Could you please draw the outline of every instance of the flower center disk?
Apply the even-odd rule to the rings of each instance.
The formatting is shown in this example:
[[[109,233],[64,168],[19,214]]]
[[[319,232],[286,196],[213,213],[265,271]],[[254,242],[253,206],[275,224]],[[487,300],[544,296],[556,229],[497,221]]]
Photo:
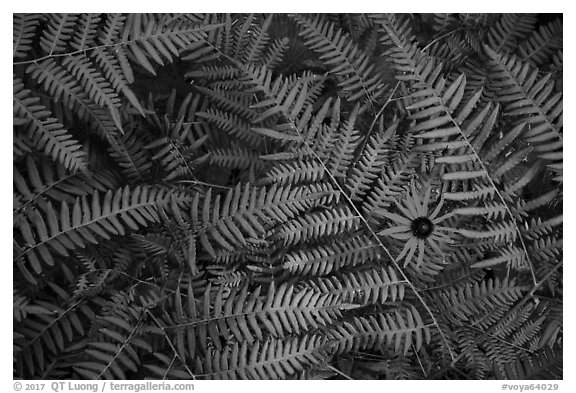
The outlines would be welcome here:
[[[434,226],[432,222],[429,218],[425,217],[418,217],[412,221],[411,226],[412,231],[415,236],[422,239],[428,237],[432,233]]]

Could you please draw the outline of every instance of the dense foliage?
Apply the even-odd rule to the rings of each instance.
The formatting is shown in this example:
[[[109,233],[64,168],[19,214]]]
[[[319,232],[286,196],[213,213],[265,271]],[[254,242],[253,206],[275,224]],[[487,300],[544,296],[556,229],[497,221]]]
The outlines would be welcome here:
[[[13,15],[13,151],[14,377],[32,379],[104,378],[123,379],[316,378],[391,379],[545,379],[562,378],[562,18],[524,14],[298,15],[161,14],[17,14]]]

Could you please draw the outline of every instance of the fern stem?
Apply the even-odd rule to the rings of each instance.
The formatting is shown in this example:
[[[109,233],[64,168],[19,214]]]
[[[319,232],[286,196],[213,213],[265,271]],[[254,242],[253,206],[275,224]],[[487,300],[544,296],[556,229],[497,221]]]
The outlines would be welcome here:
[[[427,374],[421,360],[417,350],[416,349],[416,348],[413,343],[412,346],[412,348],[414,352],[418,361],[418,363],[422,371],[422,374],[424,375],[424,379],[425,377],[426,379],[428,374]]]
[[[97,377],[96,379],[100,379],[103,375],[117,358],[124,349],[132,337],[143,323],[145,313],[143,313],[137,323],[121,346],[115,353],[112,359],[108,362],[104,368]]]
[[[272,314],[280,314],[281,312],[286,310],[286,307],[281,306],[277,307],[273,307],[265,308],[260,310],[256,309],[248,312],[232,313],[220,316],[201,319],[195,319],[194,321],[190,322],[183,323],[165,326],[160,328],[164,330],[169,329],[182,328],[184,327],[201,325],[226,319],[226,320],[252,316],[259,314],[265,313]],[[335,310],[337,311],[341,309],[342,304],[333,304],[333,305],[322,307],[322,310]],[[307,308],[314,310],[317,307],[299,307],[298,310],[301,311]]]
[[[148,308],[147,307],[146,312],[152,319],[157,326],[159,328],[162,330],[167,341],[174,354],[180,361],[183,365],[186,370],[192,378],[192,379],[196,379],[196,377],[192,371],[189,368],[185,362],[179,355],[174,345],[166,333],[164,329],[160,323],[154,315],[150,312]]]
[[[66,176],[61,178],[50,184],[40,191],[34,195],[28,200],[14,211],[14,214],[17,215],[21,214],[22,212],[32,205],[37,205],[36,201],[42,197],[43,195],[52,190],[61,184],[72,178],[82,175],[82,172],[74,172],[76,173],[71,173]]]
[[[339,375],[343,377],[348,380],[355,380],[349,376],[341,371],[335,367],[331,365],[328,365],[327,368],[333,371]]]
[[[180,180],[176,182],[179,183],[190,183],[208,186],[211,187],[224,189],[228,190],[232,190],[232,188],[230,187],[224,186],[206,182],[195,180]]]
[[[168,374],[174,363],[177,358],[178,360],[178,358],[177,354],[175,354],[170,362],[170,363],[166,369],[163,375],[163,380],[166,380],[168,376]],[[192,375],[193,379],[195,379],[194,375],[193,377]]]
[[[150,34],[152,35],[132,39],[111,44],[106,44],[98,45],[93,47],[87,48],[65,53],[57,54],[49,54],[35,59],[17,62],[13,62],[13,66],[37,63],[47,59],[61,57],[66,57],[71,56],[82,53],[86,55],[86,52],[95,50],[103,48],[111,48],[119,46],[126,46],[135,42],[144,41],[152,39],[158,39],[161,34]],[[167,35],[173,34],[171,35],[183,34],[189,32],[198,32],[197,28],[179,30],[176,32],[163,32]]]
[[[133,39],[135,40],[131,40],[123,42],[111,44],[105,44],[83,49],[65,53],[57,54],[50,54],[45,56],[30,60],[15,62],[13,62],[13,66],[20,65],[24,65],[28,64],[37,63],[47,59],[54,58],[72,56],[78,54],[86,54],[86,52],[103,48],[109,48],[123,45],[127,45],[137,41],[137,39]]]
[[[464,28],[460,27],[456,29],[455,29],[440,36],[434,39],[425,46],[423,48],[421,51],[423,52],[425,51],[431,46],[435,43],[463,29]]]

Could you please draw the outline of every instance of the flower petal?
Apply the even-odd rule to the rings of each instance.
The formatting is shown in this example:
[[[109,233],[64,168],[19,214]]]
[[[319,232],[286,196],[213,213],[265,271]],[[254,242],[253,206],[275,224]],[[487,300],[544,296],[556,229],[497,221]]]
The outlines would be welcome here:
[[[416,219],[418,216],[417,212],[415,210],[413,206],[412,209],[407,208],[403,206],[399,203],[396,203],[397,208],[408,218],[412,220]]]
[[[418,246],[419,252],[417,262],[417,266],[419,266],[422,264],[424,256],[425,246],[425,241],[423,240],[419,240],[418,242]]]
[[[454,214],[454,212],[450,212],[438,218],[432,219],[433,223],[435,223],[435,224],[443,221],[453,216]]]
[[[417,241],[419,241],[415,238],[413,238],[408,241],[407,245],[410,245],[410,248],[405,260],[404,264],[404,268],[405,267],[409,264],[411,260],[414,255],[417,248]]]
[[[439,231],[442,231],[454,233],[458,233],[460,231],[456,228],[449,227],[443,226],[435,226],[434,228]]]
[[[423,208],[425,212],[426,215],[428,211],[428,207],[430,200],[432,187],[428,186],[427,185],[423,201]]]
[[[408,232],[392,234],[390,236],[396,239],[403,240],[407,240],[414,237],[414,236],[411,231],[409,232]]]
[[[412,197],[414,204],[419,216],[425,216],[426,212],[421,202],[420,195],[420,193],[412,183]]]
[[[396,261],[400,261],[406,254],[410,248],[414,248],[416,242],[416,238],[412,237],[405,245],[400,254],[397,256]]]
[[[449,237],[443,234],[436,232],[433,236],[429,236],[432,237],[437,241],[442,243],[446,243],[450,244],[453,243],[453,240]]]
[[[407,218],[394,213],[389,212],[383,209],[378,209],[374,210],[374,212],[377,216],[385,217],[397,223],[405,224],[406,225],[410,225],[410,220]]]
[[[406,200],[406,202],[411,202],[413,203],[408,203],[407,206],[413,213],[417,217],[424,216],[425,214],[419,200],[419,194],[414,185],[415,184],[412,184],[411,189],[412,191],[410,195]]]
[[[406,232],[410,230],[410,228],[406,226],[396,226],[394,227],[388,228],[377,233],[379,234],[377,235],[384,236],[395,234],[399,232]]]
[[[430,220],[433,220],[433,223],[435,218],[438,215],[442,208],[444,203],[444,199],[442,195],[438,204],[430,216],[429,215]]]
[[[436,242],[434,239],[428,238],[427,240],[428,242],[435,251],[440,255],[444,254],[443,253],[443,251],[440,247]]]

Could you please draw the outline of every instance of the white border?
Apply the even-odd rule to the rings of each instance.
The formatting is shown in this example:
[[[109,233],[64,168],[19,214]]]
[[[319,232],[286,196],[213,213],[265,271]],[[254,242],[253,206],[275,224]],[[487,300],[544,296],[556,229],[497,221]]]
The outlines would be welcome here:
[[[9,50],[13,12],[52,12],[65,10],[69,12],[164,12],[168,10],[174,12],[245,12],[249,11],[270,12],[340,12],[344,13],[361,12],[491,12],[547,12],[564,13],[564,37],[575,37],[572,10],[567,1],[546,0],[538,2],[481,0],[473,4],[463,1],[390,1],[382,0],[371,2],[325,2],[305,0],[269,1],[201,1],[137,2],[128,3],[116,0],[97,0],[91,3],[75,1],[59,1],[43,2],[35,0],[25,0],[18,2],[5,0],[2,5],[8,12],[1,13],[2,49],[7,58]],[[565,134],[564,158],[565,174],[565,199],[570,202],[564,208],[565,221],[568,226],[565,230],[566,243],[563,256],[568,262],[564,265],[565,288],[564,299],[567,305],[564,315],[564,381],[543,381],[547,383],[559,383],[561,392],[576,392],[576,378],[571,368],[574,364],[572,354],[576,353],[574,345],[574,323],[572,311],[574,296],[572,280],[576,280],[575,270],[574,245],[571,238],[571,224],[575,222],[574,183],[572,172],[575,168],[575,155],[571,150],[574,145],[575,134],[572,115],[574,87],[572,73],[574,61],[571,38],[564,41],[564,79],[565,105],[568,109],[564,128],[569,131]],[[501,381],[310,381],[292,382],[264,381],[250,382],[196,381],[195,391],[226,392],[237,389],[247,389],[251,391],[282,392],[300,388],[306,391],[361,389],[373,391],[391,390],[404,392],[409,391],[474,392],[483,393],[501,391]],[[0,196],[2,204],[2,232],[0,239],[5,258],[1,258],[3,264],[1,301],[4,322],[1,326],[1,335],[5,349],[2,354],[0,368],[0,387],[6,392],[13,392],[12,367],[12,324],[7,322],[12,313],[12,263],[10,258],[12,247],[9,237],[12,200],[6,190]],[[12,134],[8,127],[8,104],[12,87],[7,68],[2,74],[2,103],[1,108],[6,126],[3,132],[6,138]],[[2,173],[8,174],[12,143],[1,143],[2,154],[0,154]],[[7,62],[3,67],[9,68]]]

